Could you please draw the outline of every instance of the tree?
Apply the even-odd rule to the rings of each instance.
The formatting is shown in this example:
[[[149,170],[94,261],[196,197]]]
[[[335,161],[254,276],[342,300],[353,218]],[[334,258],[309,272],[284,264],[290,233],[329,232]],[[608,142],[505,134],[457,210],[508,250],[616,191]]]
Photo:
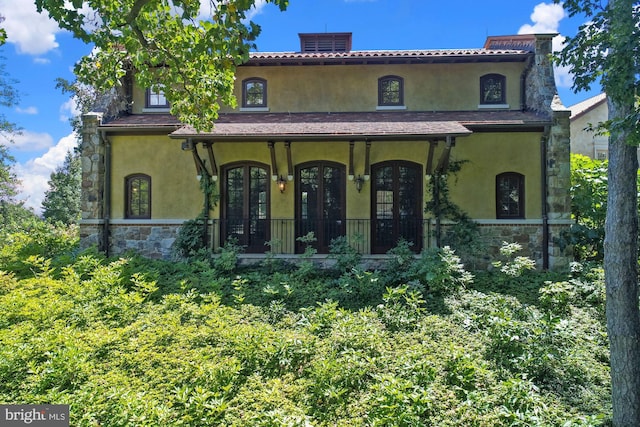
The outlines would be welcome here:
[[[75,72],[80,83],[93,87],[100,93],[108,93],[118,88],[124,76],[134,71],[139,85],[153,89],[162,89],[171,106],[171,112],[183,122],[201,130],[209,130],[213,127],[221,103],[232,106],[237,105],[233,93],[236,66],[246,61],[261,28],[252,22],[247,22],[246,15],[258,0],[90,0],[86,1],[34,0],[39,12],[46,11],[62,28],[70,31],[77,37],[95,46],[93,54],[85,57],[76,65]],[[289,0],[264,0],[285,10]],[[202,13],[205,3],[208,7],[207,14]]]
[[[4,142],[11,143],[15,134],[19,132],[18,127],[13,123],[7,120],[6,116],[0,112],[0,224],[6,228],[10,223],[14,222],[12,218],[16,215],[22,217],[24,209],[20,203],[16,203],[14,199],[17,193],[18,180],[12,169],[13,164],[15,160],[10,154],[7,146]],[[18,104],[19,95],[15,87],[16,80],[10,78],[5,70],[4,58],[0,56],[0,106],[10,108]],[[0,47],[6,42],[6,34],[5,30],[0,28]],[[0,15],[0,23],[4,22],[4,17]]]
[[[45,198],[42,204],[43,210],[43,217],[48,221],[60,223],[68,225],[75,224],[80,220],[81,214],[80,195],[81,197],[81,166],[80,159],[78,155],[68,151],[65,158],[63,165],[60,166],[51,174],[49,182],[49,189],[45,194]]]
[[[640,85],[640,6],[632,0],[564,0],[563,5],[571,15],[584,14],[592,21],[581,26],[576,36],[569,39],[559,58],[559,62],[570,67],[575,76],[574,90],[589,89],[591,84],[598,80],[608,97],[609,119],[601,126],[610,133],[609,144],[608,193],[604,244],[607,326],[610,347],[613,412],[613,426],[640,426],[640,317],[638,295],[638,220],[636,175],[638,169],[637,146],[640,141],[640,107],[638,101]]]

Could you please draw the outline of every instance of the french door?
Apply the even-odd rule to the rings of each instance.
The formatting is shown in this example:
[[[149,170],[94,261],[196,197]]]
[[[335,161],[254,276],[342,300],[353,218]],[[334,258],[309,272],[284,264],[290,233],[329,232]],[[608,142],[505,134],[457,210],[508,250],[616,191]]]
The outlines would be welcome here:
[[[270,240],[269,215],[269,191],[270,185],[268,170],[266,166],[259,164],[238,164],[224,167],[224,186],[222,194],[223,206],[223,217],[221,231],[222,244],[232,238],[237,239],[238,244],[244,247],[246,253],[262,253],[267,249],[265,243]]]
[[[372,223],[371,227],[372,239],[372,253],[381,254],[396,246],[400,239],[404,239],[412,243],[412,250],[419,252],[422,248],[423,235],[422,214],[422,168],[419,164],[403,161],[391,161],[372,165]]]
[[[312,232],[316,240],[310,244],[320,253],[328,253],[331,240],[345,234],[345,165],[329,162],[314,162],[300,165],[296,171],[296,237],[305,236]],[[308,243],[296,241],[296,253],[302,253]]]

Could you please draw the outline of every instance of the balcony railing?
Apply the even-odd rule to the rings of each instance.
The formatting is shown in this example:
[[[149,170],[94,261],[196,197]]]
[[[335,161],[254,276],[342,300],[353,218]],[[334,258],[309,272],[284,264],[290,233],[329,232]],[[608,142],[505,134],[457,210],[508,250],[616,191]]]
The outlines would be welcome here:
[[[303,253],[307,246],[313,246],[320,254],[329,252],[330,243],[335,238],[345,236],[349,244],[362,254],[383,254],[397,245],[399,238],[412,242],[412,248],[417,252],[432,245],[431,220],[422,218],[398,220],[385,219],[381,220],[359,219],[333,220],[316,220],[231,218],[222,220],[218,219],[211,220],[208,232],[211,247],[215,249],[225,244],[226,240],[233,239],[248,253],[264,253],[269,251],[276,254],[290,254]],[[313,236],[313,240],[307,239]]]

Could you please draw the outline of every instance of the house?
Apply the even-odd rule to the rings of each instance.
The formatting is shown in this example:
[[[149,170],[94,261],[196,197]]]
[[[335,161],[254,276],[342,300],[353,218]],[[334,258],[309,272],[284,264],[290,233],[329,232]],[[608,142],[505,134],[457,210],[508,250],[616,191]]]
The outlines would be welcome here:
[[[452,225],[424,207],[431,198],[432,180],[447,173],[451,164],[461,165],[459,172],[448,177],[448,198],[478,224],[484,249],[474,265],[483,266],[505,241],[521,243],[524,255],[533,257],[541,268],[566,266],[572,254],[556,245],[553,237],[570,225],[569,113],[557,98],[550,53],[553,34],[488,37],[482,49],[386,51],[352,51],[352,33],[300,34],[299,52],[256,52],[237,70],[235,94],[239,104],[238,109],[222,108],[216,127],[205,134],[183,125],[170,115],[163,94],[132,84],[127,95],[127,110],[114,119],[104,122],[100,113],[85,114],[82,150],[83,184],[81,235],[82,245],[96,245],[113,255],[132,249],[150,257],[167,258],[182,222],[199,216],[205,203],[201,183],[211,183],[220,200],[206,208],[206,244],[214,251],[232,237],[256,258],[269,250],[284,257],[302,253],[305,245],[299,238],[313,232],[313,245],[320,257],[327,253],[332,239],[345,235],[366,257],[382,256],[402,238],[410,241],[415,252],[443,243],[433,237]]]
[[[571,114],[570,118],[571,138],[571,152],[584,155],[593,159],[602,160],[608,159],[608,136],[600,134],[590,128],[608,120],[608,107],[606,94],[602,93],[569,107]]]

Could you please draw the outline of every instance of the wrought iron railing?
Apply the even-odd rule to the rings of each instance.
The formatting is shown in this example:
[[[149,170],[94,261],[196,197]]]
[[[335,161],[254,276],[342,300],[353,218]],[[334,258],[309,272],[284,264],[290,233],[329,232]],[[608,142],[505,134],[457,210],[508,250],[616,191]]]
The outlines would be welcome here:
[[[318,220],[239,218],[211,220],[209,232],[211,247],[215,249],[225,244],[228,240],[232,239],[245,249],[245,253],[264,253],[269,251],[278,254],[291,254],[302,253],[307,246],[313,246],[319,254],[328,253],[330,244],[333,239],[344,236],[350,245],[362,254],[383,254],[396,245],[401,238],[411,242],[413,249],[417,252],[432,245],[431,219],[415,219],[393,220],[389,219],[377,220],[364,219]]]

